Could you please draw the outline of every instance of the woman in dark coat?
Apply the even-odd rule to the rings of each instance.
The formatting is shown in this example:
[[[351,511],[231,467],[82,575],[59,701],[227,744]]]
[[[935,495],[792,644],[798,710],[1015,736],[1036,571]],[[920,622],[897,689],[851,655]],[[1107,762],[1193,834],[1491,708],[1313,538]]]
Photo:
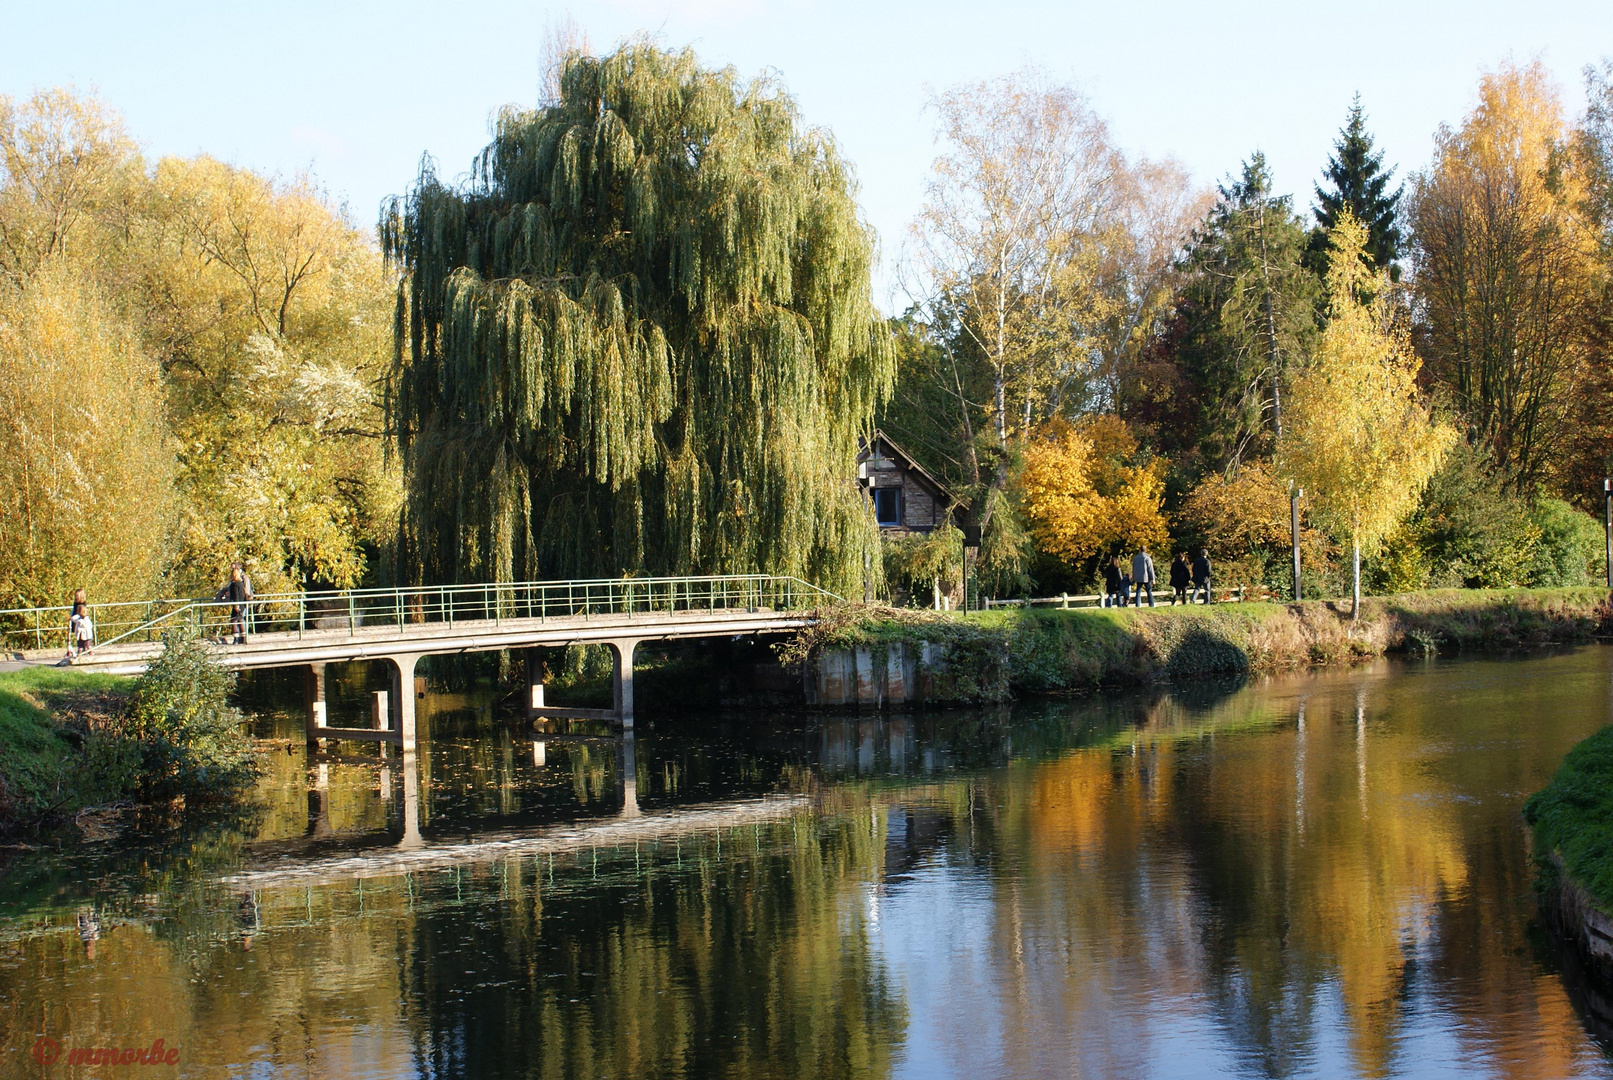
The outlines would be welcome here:
[[[1112,557],[1109,563],[1104,569],[1104,576],[1107,607],[1123,606],[1125,585],[1123,575],[1119,564],[1118,557]]]
[[[1189,603],[1188,590],[1192,581],[1187,552],[1179,552],[1177,557],[1171,563],[1170,570],[1169,583],[1173,591],[1172,602],[1173,607],[1178,603],[1185,604]]]

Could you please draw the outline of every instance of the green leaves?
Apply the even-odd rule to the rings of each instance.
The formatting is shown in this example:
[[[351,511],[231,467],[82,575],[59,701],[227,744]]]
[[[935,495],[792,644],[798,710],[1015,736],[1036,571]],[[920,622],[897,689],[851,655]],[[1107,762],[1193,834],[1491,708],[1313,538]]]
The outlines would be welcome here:
[[[394,200],[380,224],[384,249],[405,271],[389,404],[408,488],[401,545],[405,574],[445,581],[769,569],[855,591],[876,540],[869,511],[851,483],[856,437],[890,389],[894,366],[885,328],[869,300],[870,237],[858,219],[849,175],[822,134],[801,124],[792,101],[775,86],[700,68],[692,55],[632,43],[606,57],[568,57],[557,103],[533,111],[506,110],[465,188],[445,188],[428,166],[407,198]]]
[[[164,636],[164,651],[136,682],[127,711],[124,735],[140,745],[143,757],[142,782],[146,797],[217,798],[231,793],[257,776],[257,764],[250,738],[246,735],[242,713],[227,702],[236,680],[235,673],[220,666],[210,646],[193,636],[172,632]]]

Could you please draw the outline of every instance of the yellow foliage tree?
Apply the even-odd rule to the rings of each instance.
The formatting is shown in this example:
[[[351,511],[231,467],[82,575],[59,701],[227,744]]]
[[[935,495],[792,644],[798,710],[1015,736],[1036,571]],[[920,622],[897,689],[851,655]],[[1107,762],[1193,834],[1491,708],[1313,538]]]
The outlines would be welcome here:
[[[112,371],[124,374],[135,410],[154,377],[159,398],[155,430],[125,416],[120,475],[147,485],[118,493],[134,502],[112,514],[103,498],[75,504],[79,531],[117,544],[137,534],[166,580],[156,586],[147,570],[111,572],[73,546],[52,543],[48,578],[103,584],[101,598],[140,577],[143,590],[212,592],[230,561],[245,560],[259,592],[313,581],[355,585],[367,570],[366,550],[394,537],[401,484],[384,455],[383,380],[390,358],[395,281],[368,235],[354,227],[307,178],[276,181],[206,158],[166,159],[149,168],[114,112],[92,99],[53,89],[19,102],[0,95],[0,284],[13,326],[31,326],[64,310],[81,324],[52,343],[12,337],[0,376],[19,395],[47,365],[63,391],[88,408]],[[13,508],[33,499],[25,482],[0,474],[0,498]],[[0,547],[0,577],[21,575],[11,546]],[[178,519],[149,536],[142,525],[158,510]],[[39,585],[12,586],[13,594],[39,600]],[[11,447],[25,436],[20,424],[0,436]],[[118,424],[100,423],[96,436],[118,434]],[[12,367],[26,346],[32,367]],[[40,581],[38,567],[17,580]],[[167,465],[147,467],[153,452]]]
[[[1353,216],[1344,215],[1330,235],[1329,320],[1315,356],[1293,381],[1287,426],[1278,448],[1281,474],[1309,492],[1312,516],[1353,549],[1353,614],[1359,616],[1361,550],[1373,551],[1415,507],[1420,495],[1458,435],[1452,427],[1434,422],[1419,400],[1415,383],[1419,366],[1404,326],[1396,322],[1381,285],[1364,259],[1367,231]]]
[[[181,448],[177,482],[182,499],[174,577],[179,588],[200,588],[221,579],[230,561],[245,560],[259,592],[297,587],[310,580],[351,587],[367,572],[364,544],[390,541],[400,500],[400,480],[384,463],[382,385],[391,345],[393,280],[372,244],[305,177],[282,183],[203,157],[159,161],[145,206],[143,264],[132,302],[142,305],[147,346],[166,370],[170,419]]]
[[[1544,66],[1537,61],[1523,68],[1508,63],[1481,78],[1478,104],[1457,129],[1443,127],[1436,133],[1434,161],[1414,183],[1415,284],[1428,325],[1423,351],[1431,375],[1448,389],[1468,428],[1480,436],[1521,492],[1560,473],[1583,426],[1570,420],[1584,400],[1587,369],[1596,365],[1597,350],[1586,334],[1590,309],[1600,295],[1597,232],[1583,211],[1587,200],[1585,179],[1568,149],[1569,131],[1558,92]]]
[[[161,387],[157,370],[89,283],[49,255],[31,267],[25,285],[0,282],[0,426],[0,607],[66,604],[74,588],[85,587],[97,602],[148,597],[163,564],[166,534],[171,523],[173,452],[163,420]]]
[[[1042,550],[1072,564],[1119,546],[1162,547],[1169,533],[1161,509],[1164,493],[1163,462],[1139,460],[1137,441],[1122,420],[1108,415],[1090,418],[1077,426],[1059,417],[1043,425],[1026,447],[1019,482],[1025,515],[1033,539]]]

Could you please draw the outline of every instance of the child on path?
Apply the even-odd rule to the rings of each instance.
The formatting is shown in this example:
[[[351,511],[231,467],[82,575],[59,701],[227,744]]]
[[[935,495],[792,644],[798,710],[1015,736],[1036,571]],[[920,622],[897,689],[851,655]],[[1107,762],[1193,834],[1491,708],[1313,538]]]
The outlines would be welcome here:
[[[75,602],[69,625],[69,643],[68,656],[70,660],[92,652],[94,631],[93,622],[87,611],[87,605],[81,600]]]

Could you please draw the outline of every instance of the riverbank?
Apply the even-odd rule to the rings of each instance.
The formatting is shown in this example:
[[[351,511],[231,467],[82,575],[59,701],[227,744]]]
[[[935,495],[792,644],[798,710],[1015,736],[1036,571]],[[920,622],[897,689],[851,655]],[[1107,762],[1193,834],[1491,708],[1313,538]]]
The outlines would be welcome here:
[[[115,676],[52,667],[26,669],[0,673],[0,805],[0,829],[50,817],[70,815],[83,808],[118,801],[127,795],[133,780],[125,763],[102,751],[92,733],[105,728],[108,718],[123,714],[132,682]]]
[[[1605,589],[1536,590],[1443,590],[1364,599],[1360,620],[1351,619],[1347,604],[1325,601],[1111,609],[1004,609],[967,615],[886,608],[866,608],[834,613],[793,640],[781,653],[786,664],[804,668],[809,700],[818,705],[1003,701],[1019,694],[1056,694],[1107,685],[1139,684],[1177,677],[1350,664],[1396,651],[1420,655],[1582,642],[1613,632],[1613,606]]]
[[[229,701],[237,676],[220,665],[211,647],[194,638],[174,636],[142,675],[132,680],[69,668],[34,667],[0,673],[0,831],[62,818],[87,808],[129,801],[180,808],[189,803],[211,806],[229,806],[259,773],[258,753],[244,729],[244,716]]]
[[[1613,864],[1613,729],[1610,725],[1570,749],[1550,783],[1526,802],[1523,813],[1533,832],[1538,886],[1544,911],[1561,933],[1577,946],[1604,978],[1613,977]]]

